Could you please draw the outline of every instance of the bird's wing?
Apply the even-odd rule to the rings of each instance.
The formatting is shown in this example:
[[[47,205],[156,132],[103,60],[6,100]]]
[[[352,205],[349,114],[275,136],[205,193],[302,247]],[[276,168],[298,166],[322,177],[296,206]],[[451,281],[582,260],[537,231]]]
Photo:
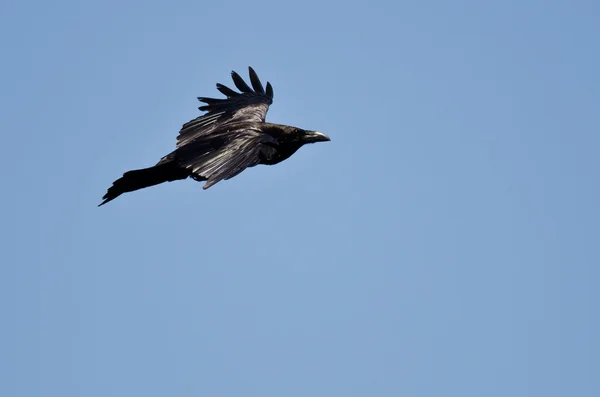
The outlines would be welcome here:
[[[208,142],[200,142],[189,145],[195,153],[204,153],[193,156],[179,163],[192,172],[192,178],[199,180],[206,180],[203,190],[208,188],[220,181],[229,179],[239,174],[245,169],[256,165],[262,160],[270,160],[276,155],[278,142],[271,136],[254,130],[236,132],[233,138],[228,139],[224,145],[215,150],[214,145]],[[202,145],[204,149],[198,146]]]
[[[234,84],[241,92],[241,94],[221,84],[217,84],[217,89],[228,98],[222,99],[201,97],[197,99],[207,104],[198,108],[202,111],[207,111],[207,113],[183,125],[177,138],[177,147],[181,147],[202,136],[206,136],[218,128],[231,123],[244,122],[264,122],[269,107],[273,100],[273,88],[268,81],[265,90],[255,71],[249,66],[249,72],[252,88],[233,70],[231,74]]]

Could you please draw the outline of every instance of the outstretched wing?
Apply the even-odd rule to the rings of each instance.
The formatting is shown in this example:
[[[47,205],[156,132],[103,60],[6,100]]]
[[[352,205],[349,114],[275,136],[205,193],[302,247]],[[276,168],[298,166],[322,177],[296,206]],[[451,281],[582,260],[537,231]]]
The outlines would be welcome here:
[[[218,134],[213,139],[202,139],[192,143],[179,151],[180,155],[180,164],[191,172],[193,178],[200,181],[206,181],[203,190],[208,188],[220,181],[229,179],[237,175],[247,168],[257,165],[263,160],[270,160],[276,156],[278,142],[270,135],[259,132],[261,131],[245,130],[230,132],[225,136]],[[187,148],[192,155],[186,158]]]
[[[241,92],[241,94],[221,84],[217,84],[217,89],[228,98],[222,99],[199,97],[198,100],[207,104],[198,108],[207,113],[183,125],[177,138],[177,147],[182,147],[199,137],[208,135],[215,130],[227,124],[239,122],[264,122],[269,107],[273,100],[273,88],[268,81],[265,90],[255,71],[249,66],[249,72],[252,88],[233,70],[231,74],[234,84]]]

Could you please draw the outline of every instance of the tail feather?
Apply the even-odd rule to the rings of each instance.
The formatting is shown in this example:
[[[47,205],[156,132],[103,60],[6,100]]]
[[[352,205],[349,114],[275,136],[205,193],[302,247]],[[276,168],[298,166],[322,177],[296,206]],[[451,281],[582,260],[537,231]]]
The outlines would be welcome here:
[[[103,197],[103,201],[99,206],[103,205],[124,193],[133,191],[152,186],[165,182],[184,179],[189,176],[189,172],[185,169],[180,167],[173,161],[168,163],[161,164],[148,168],[129,171],[125,173],[120,179],[116,180]]]

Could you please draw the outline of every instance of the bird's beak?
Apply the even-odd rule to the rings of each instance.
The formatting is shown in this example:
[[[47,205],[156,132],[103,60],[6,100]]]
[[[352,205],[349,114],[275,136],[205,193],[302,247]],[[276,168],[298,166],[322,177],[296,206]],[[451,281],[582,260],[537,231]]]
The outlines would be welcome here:
[[[321,142],[330,141],[330,138],[326,135],[320,132],[314,131],[306,131],[306,134],[304,138],[304,141],[308,143]]]

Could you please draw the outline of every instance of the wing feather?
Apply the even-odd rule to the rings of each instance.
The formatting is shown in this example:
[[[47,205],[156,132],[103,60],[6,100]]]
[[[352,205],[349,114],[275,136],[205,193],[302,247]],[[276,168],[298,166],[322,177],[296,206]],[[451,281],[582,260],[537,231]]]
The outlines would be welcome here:
[[[230,124],[242,122],[264,122],[269,108],[272,103],[273,91],[271,84],[267,82],[265,91],[255,71],[249,66],[250,79],[253,89],[235,71],[231,74],[234,84],[242,93],[238,93],[225,85],[217,84],[217,89],[227,97],[222,99],[203,97],[197,99],[205,104],[198,109],[207,113],[183,125],[177,138],[177,147],[182,147],[201,137],[205,137],[219,129]]]
[[[255,92],[259,94],[264,95],[265,93],[264,89],[260,80],[258,76],[252,67],[249,67],[249,74],[252,86]]]
[[[229,140],[225,145],[220,146],[207,142],[200,142],[190,145],[190,152],[197,154],[181,164],[190,170],[198,180],[207,180],[202,189],[207,189],[220,181],[229,179],[237,175],[247,168],[257,165],[263,158],[270,158],[276,154],[277,141],[269,135],[253,131],[238,131],[233,139]]]
[[[218,90],[229,98],[240,95],[240,94],[230,88],[219,83],[216,84]]]
[[[234,71],[232,71],[231,74],[233,80],[237,88],[243,93],[253,93],[253,91],[241,77],[241,76]]]

